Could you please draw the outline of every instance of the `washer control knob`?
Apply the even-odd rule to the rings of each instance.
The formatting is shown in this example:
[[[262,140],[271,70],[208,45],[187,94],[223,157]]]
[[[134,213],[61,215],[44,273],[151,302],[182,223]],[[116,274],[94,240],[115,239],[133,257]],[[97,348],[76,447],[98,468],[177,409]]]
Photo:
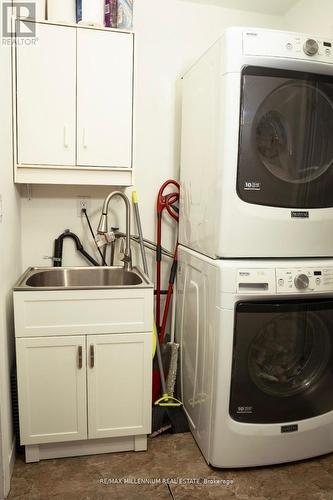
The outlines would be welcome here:
[[[300,274],[295,277],[294,282],[296,288],[302,290],[308,288],[309,284],[309,279],[307,275],[303,274]]]
[[[306,55],[311,56],[313,56],[317,54],[319,49],[319,46],[316,40],[312,39],[307,39],[305,43],[304,44],[303,49]]]

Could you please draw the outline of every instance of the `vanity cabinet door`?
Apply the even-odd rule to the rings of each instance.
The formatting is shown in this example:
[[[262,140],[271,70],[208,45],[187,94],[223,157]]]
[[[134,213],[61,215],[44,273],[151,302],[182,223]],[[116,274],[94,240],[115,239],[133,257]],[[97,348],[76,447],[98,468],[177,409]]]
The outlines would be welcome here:
[[[99,438],[143,434],[148,434],[151,430],[151,383],[152,361],[152,333],[147,333],[131,334],[92,335],[87,337],[88,407],[88,438]]]
[[[86,336],[65,336],[67,337],[21,338],[16,338],[18,387],[21,443],[23,445],[60,442],[87,439],[86,380]]]
[[[77,33],[77,162],[79,166],[127,168],[132,168],[132,134],[133,78],[133,34],[78,28]]]
[[[76,28],[51,25],[47,25],[25,21],[17,21],[22,31],[27,24],[32,31],[36,29],[37,43],[27,45],[18,43],[16,47],[16,94],[17,138],[17,159],[19,165],[39,165],[44,166],[59,165],[75,165],[76,133],[75,127],[76,117]]]

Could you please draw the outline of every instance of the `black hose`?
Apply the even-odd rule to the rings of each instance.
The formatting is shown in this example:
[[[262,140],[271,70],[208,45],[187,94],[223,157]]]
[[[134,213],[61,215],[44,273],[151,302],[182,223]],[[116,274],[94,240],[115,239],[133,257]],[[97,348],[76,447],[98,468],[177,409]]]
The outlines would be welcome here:
[[[83,246],[80,240],[77,235],[73,233],[69,230],[65,230],[54,242],[54,246],[53,267],[62,267],[63,243],[64,238],[71,238],[75,242],[76,248],[87,260],[95,266],[99,266],[99,263],[89,254],[85,251]]]
[[[100,265],[97,261],[86,252],[82,246],[82,248],[77,250],[89,261],[95,266],[99,267]]]
[[[105,257],[101,251],[100,248],[97,243],[96,238],[91,225],[90,220],[88,216],[87,212],[85,208],[83,208],[82,211],[84,214],[86,218],[90,231],[95,243],[97,249],[101,257],[103,265],[107,266],[107,264],[105,258]]]
[[[54,242],[54,250],[53,263],[53,267],[61,267],[62,263],[63,243],[63,238],[58,237]]]

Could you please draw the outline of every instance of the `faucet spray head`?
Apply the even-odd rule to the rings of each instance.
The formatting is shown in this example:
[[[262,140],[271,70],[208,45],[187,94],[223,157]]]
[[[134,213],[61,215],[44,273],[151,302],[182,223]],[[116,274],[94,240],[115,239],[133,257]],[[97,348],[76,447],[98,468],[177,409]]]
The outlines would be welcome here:
[[[107,225],[107,215],[106,213],[102,213],[97,230],[98,235],[99,234],[103,234],[107,233],[108,230]]]

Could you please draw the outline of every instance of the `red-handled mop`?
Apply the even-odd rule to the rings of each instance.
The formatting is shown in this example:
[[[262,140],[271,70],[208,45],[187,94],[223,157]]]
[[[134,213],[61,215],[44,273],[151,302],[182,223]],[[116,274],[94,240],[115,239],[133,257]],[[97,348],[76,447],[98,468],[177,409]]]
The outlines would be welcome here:
[[[178,242],[177,242],[172,266],[169,281],[167,296],[161,324],[161,266],[162,254],[161,250],[162,246],[162,216],[165,209],[178,224],[179,218],[178,204],[179,200],[179,183],[174,180],[167,180],[161,187],[158,193],[157,202],[157,239],[156,262],[156,324],[160,346],[163,343],[173,290],[173,286],[177,268],[177,252]],[[155,369],[153,372],[153,398],[154,402],[158,398],[160,391],[160,379],[159,372]],[[178,191],[164,194],[165,190],[170,186],[174,186]]]
[[[174,334],[171,335],[171,342],[167,344],[170,351],[170,359],[168,373],[168,381],[166,383],[160,347],[164,340],[166,327],[177,269],[177,253],[178,243],[177,241],[173,257],[166,300],[163,313],[162,322],[161,321],[161,277],[162,239],[162,218],[164,210],[178,223],[179,217],[178,205],[179,199],[179,183],[173,180],[169,180],[164,183],[159,191],[157,201],[157,241],[156,264],[156,319],[158,335],[157,342],[157,353],[159,372],[155,367],[153,371],[153,399],[154,403],[152,415],[152,426],[153,432],[151,436],[155,437],[166,431],[170,430],[173,432],[184,432],[188,431],[188,425],[186,417],[182,409],[182,402],[173,396],[177,370],[178,349],[179,345],[174,342]],[[164,194],[166,189],[173,185],[177,190],[170,193]],[[162,391],[159,390],[162,385]],[[160,394],[161,398],[157,399]]]

